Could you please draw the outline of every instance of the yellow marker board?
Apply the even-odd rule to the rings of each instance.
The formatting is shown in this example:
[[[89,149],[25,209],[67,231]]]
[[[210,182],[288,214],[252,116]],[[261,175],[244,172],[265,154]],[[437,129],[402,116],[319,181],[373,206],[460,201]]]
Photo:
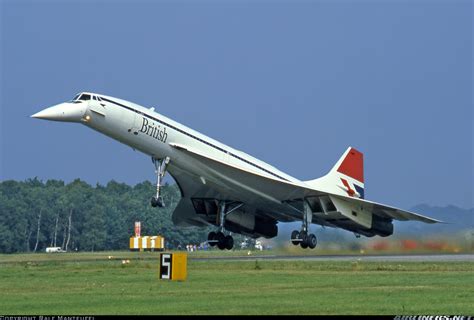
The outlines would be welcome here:
[[[150,243],[149,247],[151,251],[163,251],[164,249],[164,238],[160,236],[153,236],[149,238],[149,241]]]
[[[140,238],[138,237],[131,237],[130,240],[130,250],[133,251],[138,251],[139,249],[139,242]]]
[[[163,251],[164,249],[164,238],[161,236],[145,236],[141,237],[131,237],[130,239],[130,243],[129,247],[131,251]]]
[[[187,253],[161,253],[160,255],[159,278],[165,280],[173,280],[182,281],[186,280],[187,274]]]
[[[140,239],[139,245],[140,247],[140,251],[145,251],[149,250],[149,240],[148,242],[149,236],[142,236]]]

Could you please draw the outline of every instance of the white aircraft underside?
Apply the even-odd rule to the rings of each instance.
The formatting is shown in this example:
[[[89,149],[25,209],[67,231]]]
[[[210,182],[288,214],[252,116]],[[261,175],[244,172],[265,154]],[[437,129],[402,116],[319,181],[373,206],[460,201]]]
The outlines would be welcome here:
[[[173,176],[181,191],[182,198],[173,213],[172,220],[178,226],[203,226],[214,225],[220,228],[218,233],[211,232],[208,239],[210,244],[229,249],[234,245],[231,235],[224,236],[225,230],[256,237],[262,236],[269,238],[277,235],[277,222],[302,221],[302,229],[292,233],[291,239],[294,244],[300,244],[303,248],[316,246],[316,237],[308,232],[310,223],[346,229],[358,235],[373,236],[390,236],[393,232],[392,220],[413,220],[431,223],[440,222],[425,216],[369,201],[364,199],[363,154],[349,147],[333,168],[326,176],[310,181],[300,181],[257,159],[223,144],[155,112],[153,108],[146,108],[124,100],[94,93],[84,92],[79,94],[71,101],[59,104],[36,113],[31,117],[49,120],[75,122],[81,123],[152,157],[156,167],[157,177],[157,194],[152,199],[152,206],[163,206],[159,192],[162,178],[167,171]]]

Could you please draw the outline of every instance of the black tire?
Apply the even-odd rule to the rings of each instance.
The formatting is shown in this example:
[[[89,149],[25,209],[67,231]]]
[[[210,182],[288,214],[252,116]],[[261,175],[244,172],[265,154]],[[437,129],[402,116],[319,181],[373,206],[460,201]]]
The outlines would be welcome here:
[[[225,237],[225,236],[222,232],[218,232],[216,235],[216,240],[218,240],[218,241],[217,245],[220,250],[224,250],[226,248]]]
[[[300,237],[302,240],[300,243],[301,248],[305,249],[308,248],[308,235],[305,233],[301,232],[300,235]]]
[[[219,242],[218,241],[217,246],[220,250],[224,250],[226,247],[226,246],[225,242]]]
[[[314,249],[316,247],[317,243],[317,239],[315,235],[314,234],[310,234],[308,238],[308,245],[310,249]]]
[[[294,241],[292,240],[299,239],[300,235],[300,232],[296,230],[294,230],[291,234],[291,240],[293,241],[291,241],[293,245],[297,245],[301,242],[297,241]]]
[[[225,235],[221,232],[217,232],[216,235],[216,239],[214,239],[220,241],[218,242],[223,242],[225,238]]]
[[[213,232],[213,231],[208,234],[208,241],[212,241],[210,242],[209,243],[210,246],[214,246],[218,243],[214,242],[214,240],[217,240],[217,236],[216,232]]]
[[[157,203],[158,207],[162,208],[163,207],[165,206],[164,202],[162,197],[158,197]]]
[[[233,248],[234,244],[234,240],[232,236],[228,235],[225,238],[225,247],[227,250],[231,250]]]

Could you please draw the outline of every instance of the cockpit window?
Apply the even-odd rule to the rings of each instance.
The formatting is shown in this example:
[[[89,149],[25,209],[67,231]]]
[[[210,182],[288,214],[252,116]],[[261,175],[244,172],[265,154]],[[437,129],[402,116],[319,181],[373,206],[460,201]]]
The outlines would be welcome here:
[[[91,95],[89,94],[82,94],[79,99],[79,100],[88,101],[86,100],[91,100]]]
[[[97,100],[96,96],[93,96],[93,100]]]
[[[74,101],[78,99],[80,95],[81,94],[77,94],[71,101]]]

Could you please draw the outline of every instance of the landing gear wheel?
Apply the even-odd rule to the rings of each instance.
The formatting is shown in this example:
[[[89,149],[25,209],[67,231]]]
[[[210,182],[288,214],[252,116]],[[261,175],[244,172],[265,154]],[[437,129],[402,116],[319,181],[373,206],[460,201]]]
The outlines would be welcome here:
[[[222,232],[218,232],[216,236],[216,240],[218,241],[217,245],[220,250],[224,250],[226,247],[225,236]]]
[[[208,235],[208,239],[210,247],[211,246],[215,246],[217,243],[213,241],[217,240],[217,236],[216,232],[210,232]]]
[[[308,248],[308,235],[306,233],[302,232],[300,234],[300,238],[303,240],[300,242],[300,246],[304,249]]]
[[[291,234],[291,240],[293,241],[291,241],[293,245],[297,245],[301,242],[299,240],[295,240],[300,238],[300,232],[296,230],[294,230]]]
[[[216,198],[215,203],[218,208],[215,225],[218,227],[219,232],[210,232],[208,235],[208,243],[212,246],[216,246],[221,250],[226,249],[231,251],[234,246],[234,239],[230,234],[226,236],[224,233],[225,231],[225,220],[226,216],[243,206],[243,203],[235,201],[217,200]]]
[[[160,197],[156,198],[155,196],[151,198],[151,206],[154,207],[164,207],[164,202],[162,198],[163,197]]]
[[[310,234],[308,238],[307,237],[308,243],[308,245],[310,249],[314,249],[316,247],[317,243],[317,239],[315,235],[314,234]]]
[[[225,238],[225,247],[227,250],[231,250],[232,249],[234,244],[234,240],[232,236],[228,235]]]
[[[165,207],[165,204],[162,197],[159,197],[158,200],[158,207]]]

